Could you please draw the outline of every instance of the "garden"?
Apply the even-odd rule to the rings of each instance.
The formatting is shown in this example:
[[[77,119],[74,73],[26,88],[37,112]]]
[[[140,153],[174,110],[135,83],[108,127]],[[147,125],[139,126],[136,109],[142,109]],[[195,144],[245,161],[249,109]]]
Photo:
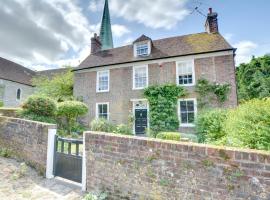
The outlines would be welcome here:
[[[219,84],[211,83],[204,79],[199,79],[195,88],[198,95],[197,99],[200,112],[195,121],[195,125],[196,135],[178,133],[179,122],[177,112],[177,103],[179,98],[184,97],[189,93],[184,88],[173,84],[155,85],[149,87],[144,90],[144,96],[148,100],[150,108],[150,127],[152,128],[147,130],[147,136],[167,140],[188,141],[218,145],[263,150],[270,150],[270,56],[263,56],[265,57],[253,58],[249,64],[241,64],[237,69],[237,81],[239,105],[237,108],[225,109],[216,109],[211,106],[216,102],[222,107],[227,98],[230,91],[230,84]],[[58,125],[58,134],[65,137],[81,137],[84,130],[88,130],[106,132],[125,135],[133,135],[132,129],[134,120],[131,115],[128,124],[123,124],[115,125],[103,119],[96,119],[90,122],[90,128],[80,124],[80,118],[87,114],[89,108],[79,99],[73,98],[73,75],[71,71],[68,72],[56,75],[52,78],[40,77],[34,79],[33,81],[37,89],[36,94],[28,98],[18,113],[23,118],[44,122],[55,123]]]

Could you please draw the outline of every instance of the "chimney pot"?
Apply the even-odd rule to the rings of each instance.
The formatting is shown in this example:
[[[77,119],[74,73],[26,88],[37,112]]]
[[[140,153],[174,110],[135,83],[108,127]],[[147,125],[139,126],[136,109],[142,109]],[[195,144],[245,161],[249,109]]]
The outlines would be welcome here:
[[[101,45],[102,47],[100,40],[99,41],[99,36],[95,33],[94,32],[94,37],[91,38],[91,54],[93,54],[101,50]]]
[[[215,12],[213,12],[212,8],[209,8],[209,13],[208,13],[205,25],[206,32],[211,33],[217,33],[219,32],[218,25],[218,14]]]
[[[212,14],[212,8],[209,8],[209,14]]]

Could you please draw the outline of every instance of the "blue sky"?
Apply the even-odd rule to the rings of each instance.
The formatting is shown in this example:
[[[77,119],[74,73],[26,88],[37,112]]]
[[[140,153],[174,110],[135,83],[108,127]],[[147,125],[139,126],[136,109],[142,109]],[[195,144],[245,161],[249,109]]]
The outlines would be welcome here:
[[[270,29],[266,22],[270,19],[270,0],[259,0],[255,1],[245,0],[148,0],[109,0],[114,41],[115,46],[122,46],[130,43],[142,34],[145,34],[153,39],[156,39],[180,35],[202,32],[204,31],[205,18],[202,14],[206,15],[209,7],[212,7],[219,15],[219,29],[221,33],[234,47],[238,48],[236,59],[237,63],[249,61],[252,55],[260,56],[270,52]],[[90,52],[90,38],[94,32],[99,32],[99,25],[101,20],[104,0],[10,0],[0,2],[0,24],[3,25],[0,31],[0,56],[4,57],[36,70],[40,70],[70,65],[77,66]],[[195,7],[199,7],[200,14],[192,11]]]

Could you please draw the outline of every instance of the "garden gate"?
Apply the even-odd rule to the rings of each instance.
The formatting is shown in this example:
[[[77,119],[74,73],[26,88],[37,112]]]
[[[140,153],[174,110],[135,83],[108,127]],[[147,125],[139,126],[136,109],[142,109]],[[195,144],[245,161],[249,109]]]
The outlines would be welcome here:
[[[54,175],[57,176],[70,180],[81,183],[82,181],[82,160],[83,140],[81,139],[72,139],[62,138],[58,136],[55,136],[55,142],[54,163]]]

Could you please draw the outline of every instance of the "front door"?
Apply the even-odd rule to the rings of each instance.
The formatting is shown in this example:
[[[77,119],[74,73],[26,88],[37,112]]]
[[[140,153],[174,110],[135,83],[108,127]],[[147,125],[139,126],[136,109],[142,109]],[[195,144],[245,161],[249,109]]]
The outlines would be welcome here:
[[[138,134],[144,134],[146,133],[147,123],[147,109],[135,109],[135,133]]]

